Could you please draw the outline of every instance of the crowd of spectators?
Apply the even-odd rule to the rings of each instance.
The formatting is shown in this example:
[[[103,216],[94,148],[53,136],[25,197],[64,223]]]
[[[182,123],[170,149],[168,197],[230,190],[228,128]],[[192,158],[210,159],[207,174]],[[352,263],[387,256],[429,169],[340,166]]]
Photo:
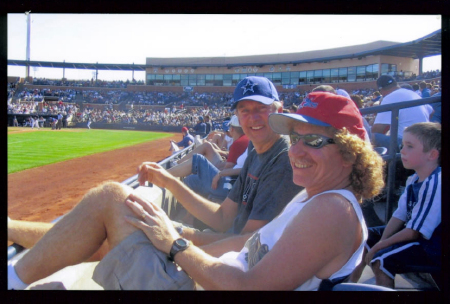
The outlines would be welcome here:
[[[8,114],[28,114],[51,115],[56,115],[60,113],[65,116],[70,116],[74,115],[79,112],[79,108],[74,104],[62,103],[62,102],[54,104],[50,104],[45,102],[42,104],[42,109],[40,109],[38,102],[34,101],[35,102],[19,103],[8,103],[7,107],[8,111]]]
[[[142,124],[173,126],[194,125],[199,116],[209,115],[213,121],[220,120],[230,115],[225,109],[233,103],[232,93],[215,92],[210,93],[188,92],[162,92],[126,91],[125,88],[129,81],[98,82],[98,87],[111,88],[117,87],[117,90],[75,88],[75,87],[91,87],[95,80],[87,81],[71,81],[34,79],[33,84],[66,86],[68,85],[74,88],[57,89],[45,88],[33,89],[27,88],[17,93],[17,82],[8,83],[7,89],[8,103],[8,114],[47,114],[56,115],[60,113],[74,117],[74,122],[87,122],[89,115],[92,122]],[[361,101],[361,108],[378,105],[383,97],[374,88],[363,88],[349,91],[350,95],[357,96]],[[298,91],[280,93],[280,98],[283,102],[283,107],[287,109],[300,104],[310,91],[306,90],[296,90]],[[82,113],[75,103],[78,94],[82,95],[80,99],[85,103],[106,105],[103,109],[97,109],[86,107]],[[440,81],[431,80],[427,85],[432,95],[440,90]],[[422,78],[430,78],[439,77],[441,73],[437,70],[425,72]],[[146,105],[166,105],[166,111],[158,111],[146,109]],[[57,97],[58,101],[55,105],[44,102],[45,96]],[[114,110],[113,106],[119,104],[128,105],[129,110]],[[12,96],[28,103],[12,103]],[[43,101],[43,108],[39,111],[38,103]],[[198,110],[193,110],[191,106],[197,106]],[[413,87],[419,86],[419,80]],[[370,122],[371,117],[367,117]]]
[[[144,81],[141,80],[137,81],[133,79],[132,81],[126,80],[128,81],[112,81],[94,80],[93,78],[90,80],[52,80],[44,78],[34,78],[32,85],[47,85],[60,86],[83,87],[93,87],[116,88],[127,88],[128,85],[145,85]]]
[[[115,123],[140,124],[170,126],[194,126],[200,116],[208,115],[214,120],[222,120],[230,115],[229,111],[223,108],[211,109],[200,108],[178,109],[170,108],[163,111],[159,110],[145,109],[116,110],[106,107],[102,109],[86,107],[83,112],[79,112],[76,117],[75,121],[81,123],[88,122],[89,117],[92,123]]]

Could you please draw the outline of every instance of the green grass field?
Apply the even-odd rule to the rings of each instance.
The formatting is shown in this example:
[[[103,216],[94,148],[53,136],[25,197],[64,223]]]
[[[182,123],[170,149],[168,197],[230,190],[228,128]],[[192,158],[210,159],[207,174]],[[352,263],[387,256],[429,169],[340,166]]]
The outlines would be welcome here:
[[[53,131],[49,129],[42,129],[32,132],[19,132],[25,128],[8,128],[7,148],[8,158],[8,174],[28,169],[93,154],[122,148],[154,140],[171,136],[173,134],[167,133],[162,133],[138,131],[105,130],[71,129],[65,129],[61,131]]]

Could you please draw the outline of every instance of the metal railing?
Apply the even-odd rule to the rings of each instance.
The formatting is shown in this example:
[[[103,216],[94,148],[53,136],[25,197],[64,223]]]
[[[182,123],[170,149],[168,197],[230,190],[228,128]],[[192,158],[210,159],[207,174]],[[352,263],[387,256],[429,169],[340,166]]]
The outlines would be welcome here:
[[[386,183],[387,193],[387,199],[385,217],[385,222],[387,223],[391,217],[393,212],[395,187],[396,167],[396,160],[400,158],[400,153],[397,153],[398,144],[397,140],[398,132],[398,122],[399,112],[401,109],[440,102],[441,102],[441,96],[432,97],[408,101],[407,101],[361,109],[360,111],[362,115],[373,114],[384,112],[391,111],[390,140],[390,145],[388,148],[388,154],[383,156],[383,158],[388,164],[387,185]]]

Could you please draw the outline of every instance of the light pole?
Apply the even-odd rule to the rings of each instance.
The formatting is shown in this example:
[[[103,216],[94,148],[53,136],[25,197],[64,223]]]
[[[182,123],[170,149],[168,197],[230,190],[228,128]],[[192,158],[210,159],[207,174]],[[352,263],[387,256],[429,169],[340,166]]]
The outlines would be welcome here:
[[[27,81],[30,76],[30,67],[29,63],[30,59],[30,47],[31,29],[31,17],[30,15],[31,11],[27,11],[29,12],[25,12],[25,14],[27,17],[27,38],[26,57],[27,62],[26,69],[26,80],[27,78]]]

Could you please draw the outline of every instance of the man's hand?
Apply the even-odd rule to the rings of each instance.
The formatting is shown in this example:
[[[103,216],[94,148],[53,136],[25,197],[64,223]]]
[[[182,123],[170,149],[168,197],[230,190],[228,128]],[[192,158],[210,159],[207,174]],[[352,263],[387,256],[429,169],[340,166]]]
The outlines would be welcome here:
[[[220,172],[214,176],[212,180],[211,187],[213,190],[217,189],[218,183],[220,179]]]
[[[138,181],[140,186],[143,186],[145,183],[147,181],[165,189],[167,184],[174,177],[161,166],[156,163],[152,162],[144,162],[139,166],[137,170],[138,174]]]
[[[173,243],[176,239],[180,237],[168,216],[166,214],[160,207],[153,203],[144,199],[136,194],[131,194],[126,201],[127,206],[131,208],[137,217],[126,216],[126,221],[144,232],[148,238],[157,249],[167,254],[169,253]]]

